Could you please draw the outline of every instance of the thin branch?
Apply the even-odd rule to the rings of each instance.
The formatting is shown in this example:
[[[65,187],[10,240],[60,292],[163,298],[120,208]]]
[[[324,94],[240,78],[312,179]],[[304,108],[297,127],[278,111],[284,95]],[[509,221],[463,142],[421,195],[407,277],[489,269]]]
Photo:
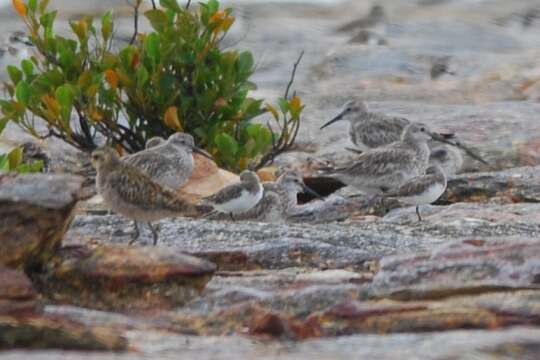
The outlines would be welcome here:
[[[133,45],[136,40],[137,34],[138,34],[139,18],[139,8],[142,2],[142,0],[135,0],[135,4],[133,5],[134,11],[134,31],[129,43],[131,45]],[[128,4],[130,4],[130,0],[127,0]]]
[[[284,96],[285,99],[288,99],[289,92],[292,85],[294,81],[297,69],[298,66],[302,59],[305,52],[306,51],[302,50],[296,62],[294,63],[293,68],[289,82],[288,82]]]

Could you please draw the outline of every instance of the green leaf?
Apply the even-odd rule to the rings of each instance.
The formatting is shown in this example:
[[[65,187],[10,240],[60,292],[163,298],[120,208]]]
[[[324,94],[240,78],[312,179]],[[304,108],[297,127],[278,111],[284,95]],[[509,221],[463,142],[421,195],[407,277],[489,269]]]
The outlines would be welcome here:
[[[7,154],[1,154],[0,157],[0,171],[9,171],[10,169],[9,164],[9,160]]]
[[[23,151],[21,147],[17,147],[15,148],[9,152],[7,156],[9,161],[9,169],[16,169],[22,162],[23,155]]]
[[[17,85],[15,89],[15,96],[18,102],[19,102],[26,106],[30,97],[30,88],[28,84],[24,81],[20,81]]]
[[[19,83],[19,82],[22,78],[22,73],[17,67],[12,65],[8,65],[7,68],[8,73],[11,80],[15,85]]]
[[[278,100],[278,104],[280,108],[283,113],[287,113],[289,109],[289,103],[286,99],[282,98],[279,98]]]
[[[160,0],[160,5],[165,8],[168,9],[172,10],[176,12],[180,11],[181,9],[177,1],[178,0]]]
[[[34,70],[34,66],[32,62],[31,61],[27,59],[23,59],[21,63],[21,67],[27,79],[32,77],[33,75]]]
[[[70,120],[74,100],[75,96],[75,92],[72,85],[67,84],[57,88],[55,95],[56,99],[60,105],[62,118],[68,125]]]
[[[155,30],[160,33],[164,32],[164,30],[168,28],[167,27],[169,20],[166,14],[162,10],[156,9],[152,9],[154,10],[150,10],[145,13],[146,18],[149,20],[154,30]]]
[[[212,15],[213,14],[219,10],[219,2],[216,0],[209,0],[207,4],[209,13]]]
[[[19,173],[34,173],[39,172],[42,170],[43,166],[43,162],[42,160],[38,160],[31,163],[26,163],[20,164],[13,170],[15,170]]]
[[[144,44],[144,48],[145,52],[147,55],[152,61],[155,64],[159,62],[159,54],[160,42],[159,35],[156,33],[150,33],[145,40]]]
[[[101,31],[103,39],[106,41],[110,38],[113,32],[112,11],[108,11],[102,16],[101,21]]]
[[[239,54],[237,61],[237,71],[242,74],[251,74],[254,63],[254,60],[252,55],[250,52],[244,51]]]
[[[5,128],[9,119],[5,118],[1,118],[3,119],[0,119],[0,135],[2,132]]]
[[[44,12],[48,5],[49,1],[50,0],[41,0],[40,4],[39,5],[39,12],[42,13]]]
[[[149,74],[145,67],[141,66],[137,69],[136,75],[137,81],[137,86],[140,88],[144,86],[148,80],[149,78]]]
[[[236,140],[229,135],[225,133],[221,133],[216,136],[214,141],[219,151],[224,157],[233,158],[236,154],[238,152],[239,146]]]
[[[37,8],[37,0],[29,0],[28,3],[28,9],[29,9],[33,12],[35,12]]]

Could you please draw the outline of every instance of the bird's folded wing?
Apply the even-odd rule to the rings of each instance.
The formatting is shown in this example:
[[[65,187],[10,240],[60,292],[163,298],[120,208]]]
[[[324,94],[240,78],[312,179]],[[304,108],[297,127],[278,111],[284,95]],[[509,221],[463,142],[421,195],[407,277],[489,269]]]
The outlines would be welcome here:
[[[222,204],[239,197],[241,195],[243,188],[242,184],[233,184],[233,185],[226,187],[214,194],[203,198],[203,201],[207,203],[218,204]]]
[[[428,190],[435,180],[433,176],[427,175],[421,175],[423,176],[416,177],[410,180],[398,188],[389,191],[383,194],[386,197],[397,197],[395,198],[412,196],[420,194]]]
[[[345,166],[340,168],[336,168],[334,172],[339,173],[346,173],[352,176],[356,175],[361,176],[377,176],[386,175],[390,172],[397,171],[404,168],[414,160],[415,154],[400,147],[387,148],[375,149],[361,155],[351,162],[350,166]]]

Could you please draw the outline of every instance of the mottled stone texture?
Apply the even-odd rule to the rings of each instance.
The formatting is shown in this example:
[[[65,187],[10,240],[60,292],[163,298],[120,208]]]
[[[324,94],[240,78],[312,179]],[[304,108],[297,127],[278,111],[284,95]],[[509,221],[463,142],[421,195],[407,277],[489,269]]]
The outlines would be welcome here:
[[[181,305],[199,294],[211,278],[216,268],[213,263],[179,253],[172,253],[162,249],[113,246],[101,246],[96,248],[80,247],[69,247],[61,249],[52,260],[41,280],[43,290],[55,300],[91,308],[108,309],[119,309],[144,308],[151,309],[168,308]]]
[[[78,177],[59,175],[44,175],[40,174],[26,175],[0,174],[0,264],[16,268],[29,268],[40,267],[50,259],[56,250],[60,247],[63,235],[72,219],[73,210],[79,198],[83,179]]]

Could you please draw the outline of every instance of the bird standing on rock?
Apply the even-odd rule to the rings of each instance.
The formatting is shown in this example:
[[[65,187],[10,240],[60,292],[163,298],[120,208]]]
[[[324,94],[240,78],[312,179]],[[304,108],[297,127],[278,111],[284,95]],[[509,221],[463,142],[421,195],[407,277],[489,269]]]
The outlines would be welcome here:
[[[134,221],[135,227],[130,244],[134,242],[139,236],[137,222],[142,221],[147,223],[153,235],[153,244],[157,245],[158,235],[150,222],[169,217],[187,216],[192,217],[200,215],[198,208],[179,196],[172,190],[153,181],[151,177],[143,171],[120,160],[117,154],[113,149],[105,147],[95,150],[91,156],[92,163],[97,170],[96,183],[97,190],[103,198],[105,204],[112,210]]]
[[[370,112],[365,102],[358,100],[350,100],[344,106],[340,113],[320,128],[320,130],[340,120],[346,120],[350,122],[349,133],[350,139],[357,148],[348,150],[359,153],[371,149],[387,145],[395,141],[399,141],[405,127],[411,123],[407,118],[391,116],[379,113]],[[452,141],[455,137],[453,133],[447,134],[434,133],[435,141],[445,143],[462,150],[474,159],[483,163],[488,164],[484,159],[471,150],[461,142],[457,142]]]
[[[166,140],[156,137],[149,139],[145,150],[123,157],[122,161],[128,164],[136,167],[144,171],[156,182],[163,186],[166,186],[172,189],[176,189],[183,185],[191,176],[194,166],[193,151],[211,159],[213,158],[203,150],[195,146],[193,137],[185,133],[175,133]]]
[[[247,212],[259,203],[263,196],[263,187],[257,175],[253,172],[245,169],[240,175],[240,182],[227,186],[211,196],[205,197],[202,200],[202,204],[211,206],[219,212],[227,214],[234,220],[234,216]]]
[[[412,178],[424,174],[428,164],[430,150],[427,144],[429,140],[433,139],[434,135],[425,124],[413,123],[406,126],[400,140],[385,146],[369,150],[361,154],[348,165],[340,168],[325,170],[328,175],[356,188],[365,194],[376,195],[388,190],[399,187]]]
[[[290,170],[285,172],[274,182],[262,182],[263,190],[264,190],[262,199],[258,204],[248,211],[241,215],[240,219],[245,219],[269,222],[280,222],[285,220],[293,208],[297,206],[297,195],[301,192],[305,192],[320,199],[322,197],[304,184],[301,174],[296,171]]]
[[[400,117],[393,117],[378,113],[370,112],[365,102],[358,100],[351,100],[346,102],[339,114],[319,128],[322,129],[340,120],[346,120],[350,122],[349,134],[351,140],[360,151],[364,151],[386,145],[399,140],[404,129],[410,122],[408,119]]]
[[[426,169],[426,174],[415,177],[411,179],[399,187],[389,191],[384,194],[384,197],[397,199],[403,203],[416,206],[416,212],[419,221],[422,221],[419,210],[419,206],[433,203],[443,194],[447,186],[447,178],[442,168],[438,165],[431,165]]]

